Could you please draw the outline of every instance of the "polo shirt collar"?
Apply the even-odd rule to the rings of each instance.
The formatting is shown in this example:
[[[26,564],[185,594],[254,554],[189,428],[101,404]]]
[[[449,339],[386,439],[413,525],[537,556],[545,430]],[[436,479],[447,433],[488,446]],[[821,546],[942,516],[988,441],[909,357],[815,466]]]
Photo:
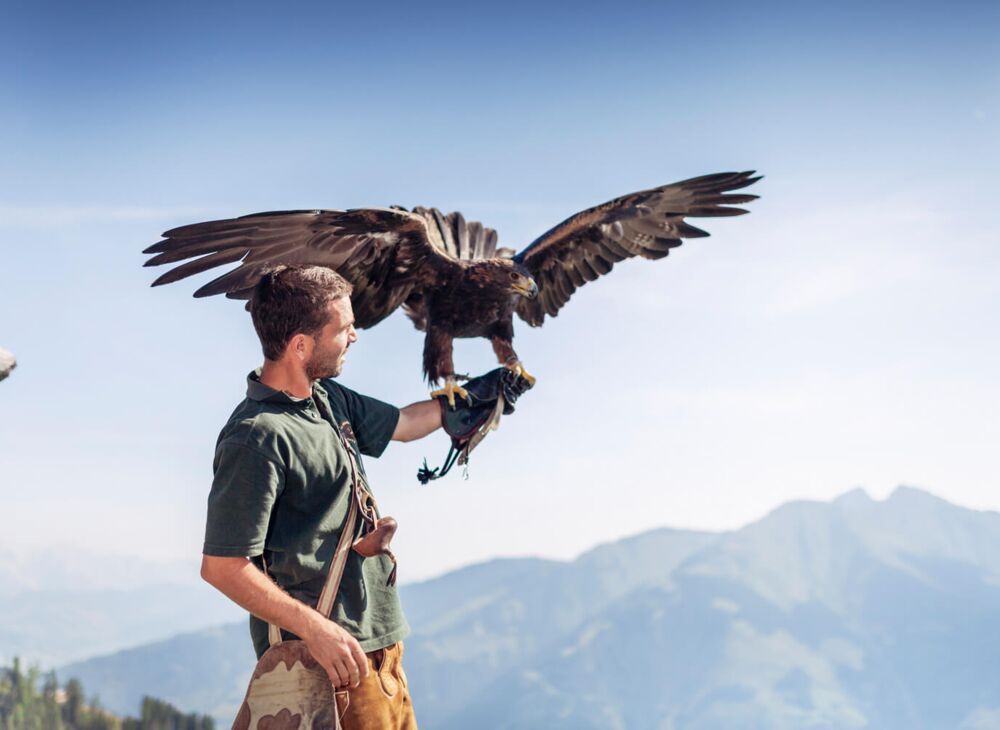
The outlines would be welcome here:
[[[261,369],[257,368],[249,373],[247,377],[247,397],[251,400],[262,402],[290,405],[302,405],[311,403],[311,397],[297,398],[283,391],[277,390],[260,382]],[[313,390],[316,391],[316,383],[313,383]]]

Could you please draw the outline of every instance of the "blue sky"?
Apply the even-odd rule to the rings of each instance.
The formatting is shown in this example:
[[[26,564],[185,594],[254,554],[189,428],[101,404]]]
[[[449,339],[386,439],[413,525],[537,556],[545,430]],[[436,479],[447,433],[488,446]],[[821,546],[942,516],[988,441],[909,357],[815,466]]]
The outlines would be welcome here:
[[[628,262],[582,291],[540,332],[518,325],[515,345],[540,384],[476,455],[470,477],[419,488],[412,476],[422,457],[442,458],[444,438],[394,448],[370,468],[384,509],[401,519],[400,548],[412,577],[501,553],[567,556],[597,542],[663,524],[718,529],[743,525],[788,498],[827,498],[860,484],[879,496],[906,482],[970,506],[998,510],[1000,268],[993,197],[1000,154],[1000,8],[992,3],[718,3],[411,5],[46,3],[7,2],[0,30],[0,244],[3,255],[0,345],[17,353],[21,367],[0,386],[0,542],[18,548],[48,544],[169,559],[198,553],[214,438],[260,357],[246,314],[232,301],[191,299],[194,281],[151,291],[140,251],[168,227],[205,219],[287,208],[433,205],[484,221],[515,249],[577,210],[634,190],[708,172],[755,168],[766,174],[749,217],[703,222],[713,238],[691,242],[660,263]],[[347,385],[400,404],[421,398],[420,335],[399,314],[363,335],[342,378]],[[477,371],[493,365],[487,342],[464,342],[458,349],[458,368]],[[488,513],[484,523],[441,530],[444,517]]]

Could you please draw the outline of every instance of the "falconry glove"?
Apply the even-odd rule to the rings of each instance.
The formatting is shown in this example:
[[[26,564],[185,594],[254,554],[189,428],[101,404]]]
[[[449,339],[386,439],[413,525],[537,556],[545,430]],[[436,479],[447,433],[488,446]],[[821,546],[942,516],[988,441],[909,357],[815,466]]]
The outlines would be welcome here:
[[[423,467],[418,471],[417,478],[423,484],[445,475],[455,463],[467,464],[470,452],[484,439],[488,432],[497,429],[501,415],[508,415],[514,412],[516,402],[521,395],[532,387],[530,382],[510,369],[501,367],[466,382],[463,386],[467,394],[466,400],[458,399],[454,407],[450,406],[445,395],[437,397],[442,409],[442,426],[453,441],[443,465],[433,470],[428,467],[425,458]]]

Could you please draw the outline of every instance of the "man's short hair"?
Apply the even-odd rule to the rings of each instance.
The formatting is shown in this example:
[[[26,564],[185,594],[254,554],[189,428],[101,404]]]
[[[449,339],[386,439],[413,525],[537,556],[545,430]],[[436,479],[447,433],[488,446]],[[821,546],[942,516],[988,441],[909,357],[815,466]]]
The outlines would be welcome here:
[[[320,266],[282,266],[265,273],[254,289],[249,305],[252,320],[262,346],[264,357],[273,361],[281,358],[290,339],[298,333],[314,336],[330,321],[328,306],[330,302],[352,293],[352,285],[332,269]]]

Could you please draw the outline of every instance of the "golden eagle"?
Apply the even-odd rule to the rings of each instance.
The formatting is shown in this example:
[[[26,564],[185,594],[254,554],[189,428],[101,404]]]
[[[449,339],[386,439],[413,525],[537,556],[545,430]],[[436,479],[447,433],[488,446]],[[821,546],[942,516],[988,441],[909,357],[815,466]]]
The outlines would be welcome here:
[[[531,326],[541,326],[546,315],[555,317],[577,288],[611,271],[616,262],[636,256],[651,259],[663,258],[684,239],[710,235],[684,221],[686,217],[732,216],[748,212],[732,205],[748,203],[758,196],[729,193],[757,182],[753,171],[706,175],[626,195],[571,216],[536,239],[519,253],[497,246],[497,232],[456,212],[445,215],[435,208],[381,208],[268,212],[178,227],[163,234],[163,239],[143,251],[154,256],[144,265],[153,266],[188,260],[159,277],[152,286],[167,284],[221,265],[242,262],[239,266],[196,290],[195,297],[223,294],[230,298],[248,299],[261,274],[278,265],[308,264],[332,267],[353,284],[352,304],[358,328],[372,327],[401,306],[418,329],[426,333],[423,360],[424,375],[431,384],[445,379],[444,393],[453,404],[455,394],[466,395],[457,383],[452,356],[452,338],[489,337],[499,362],[533,382],[512,348],[514,312]]]

